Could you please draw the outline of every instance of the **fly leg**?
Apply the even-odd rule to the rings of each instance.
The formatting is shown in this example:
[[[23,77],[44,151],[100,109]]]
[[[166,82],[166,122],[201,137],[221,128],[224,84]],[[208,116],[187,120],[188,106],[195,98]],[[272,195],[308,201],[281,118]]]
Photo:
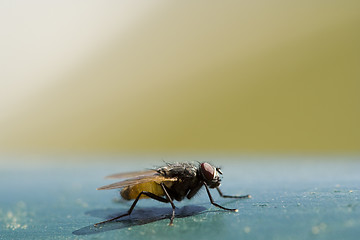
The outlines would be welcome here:
[[[139,200],[141,195],[143,194],[151,198],[161,202],[168,203],[169,201],[169,200],[156,195],[150,192],[142,191],[136,198],[135,200],[128,211],[128,212],[122,215],[109,219],[105,221],[104,221],[94,224],[94,227],[97,227],[98,225],[113,221],[114,220],[127,216],[131,214],[138,201]],[[173,205],[172,201],[171,204]]]
[[[173,221],[175,216],[175,206],[172,199],[171,198],[165,187],[163,183],[160,184],[167,198],[168,202],[170,202],[173,211],[172,212],[172,216],[170,220],[169,226],[172,226],[173,225]]]
[[[240,199],[245,198],[251,198],[251,195],[247,195],[237,196],[224,195],[221,190],[217,187],[218,188],[216,188],[220,196],[224,198],[236,198]]]
[[[217,207],[222,209],[225,210],[231,211],[238,212],[238,209],[234,209],[226,208],[214,202],[214,201],[210,193],[210,191],[206,183],[204,181],[204,185],[206,189],[208,195],[211,203],[212,204]]]

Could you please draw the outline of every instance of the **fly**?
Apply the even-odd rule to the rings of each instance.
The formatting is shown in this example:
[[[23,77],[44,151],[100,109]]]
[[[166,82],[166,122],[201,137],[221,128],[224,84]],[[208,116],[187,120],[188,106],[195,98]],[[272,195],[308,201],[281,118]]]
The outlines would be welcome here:
[[[173,221],[175,216],[175,207],[174,200],[179,201],[183,200],[185,197],[190,199],[196,195],[200,189],[204,186],[208,195],[210,202],[215,206],[224,210],[236,212],[239,211],[237,209],[227,208],[215,203],[210,192],[209,188],[216,188],[220,196],[226,198],[251,198],[251,195],[236,196],[224,195],[219,188],[221,180],[219,175],[222,175],[220,168],[212,166],[211,164],[204,162],[198,165],[193,163],[168,163],[164,166],[159,168],[142,171],[116,174],[108,176],[107,178],[118,179],[123,179],[122,181],[118,182],[98,188],[97,190],[117,189],[121,189],[120,194],[123,199],[128,200],[134,200],[133,204],[125,214],[95,224],[95,226],[105,223],[127,216],[131,214],[139,199],[147,198],[151,198],[158,201],[171,204],[172,208],[172,214],[169,225],[173,225]]]

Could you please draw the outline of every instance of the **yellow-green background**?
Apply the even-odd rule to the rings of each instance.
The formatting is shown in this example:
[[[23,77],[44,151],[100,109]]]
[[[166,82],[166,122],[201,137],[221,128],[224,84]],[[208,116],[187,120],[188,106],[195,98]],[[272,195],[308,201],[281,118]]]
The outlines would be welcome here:
[[[205,153],[218,152],[359,153],[360,146],[360,1],[263,1],[184,1],[62,1],[55,3],[44,1],[1,1],[0,14],[2,30],[0,85],[0,152],[5,153],[101,153],[196,152]]]

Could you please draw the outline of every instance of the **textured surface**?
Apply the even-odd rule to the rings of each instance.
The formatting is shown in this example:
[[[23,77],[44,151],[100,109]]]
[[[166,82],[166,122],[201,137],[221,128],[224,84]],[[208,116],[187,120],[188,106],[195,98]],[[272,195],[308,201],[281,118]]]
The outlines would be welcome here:
[[[239,213],[225,212],[212,207],[204,190],[191,201],[175,202],[178,209],[173,228],[168,226],[171,209],[169,205],[149,200],[141,200],[135,210],[131,218],[125,218],[118,222],[110,223],[96,229],[91,225],[107,218],[125,212],[131,203],[117,200],[118,194],[117,190],[95,191],[96,187],[112,182],[101,177],[124,170],[138,170],[156,165],[162,165],[161,161],[150,162],[143,158],[147,162],[135,161],[125,164],[125,158],[119,158],[121,162],[109,161],[103,158],[101,164],[97,161],[68,161],[64,162],[59,158],[59,164],[43,165],[30,164],[15,168],[15,164],[6,164],[0,171],[0,230],[0,239],[156,239],[210,239],[220,238],[225,239],[357,239],[360,233],[360,194],[359,190],[360,176],[358,172],[360,163],[356,157],[329,160],[325,157],[320,158],[288,158],[292,161],[276,161],[272,158],[252,159],[245,162],[236,158],[222,159],[211,158],[212,163],[221,165],[224,173],[222,189],[227,194],[251,194],[254,198],[243,200],[220,199],[215,190],[212,197],[223,206],[239,208]],[[12,162],[7,159],[2,158],[3,162]]]

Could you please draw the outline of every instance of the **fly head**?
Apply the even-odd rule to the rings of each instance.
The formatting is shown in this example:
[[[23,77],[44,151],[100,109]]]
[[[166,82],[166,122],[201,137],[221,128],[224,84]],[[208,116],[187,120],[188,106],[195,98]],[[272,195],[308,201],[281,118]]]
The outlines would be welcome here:
[[[208,163],[205,162],[200,164],[200,171],[204,181],[210,188],[215,188],[220,186],[220,180],[221,182],[220,175],[222,173],[220,169],[221,168],[217,168]]]

